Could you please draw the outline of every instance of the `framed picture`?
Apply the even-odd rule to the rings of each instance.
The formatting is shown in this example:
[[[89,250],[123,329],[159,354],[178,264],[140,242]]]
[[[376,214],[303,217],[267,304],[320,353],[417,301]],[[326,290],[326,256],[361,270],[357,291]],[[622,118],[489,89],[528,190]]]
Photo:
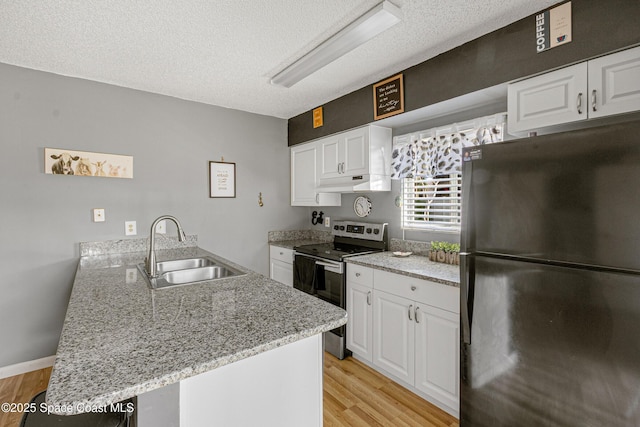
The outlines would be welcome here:
[[[44,161],[45,159],[44,171],[46,174],[116,178],[133,178],[133,156],[79,151],[75,150],[51,148],[44,148]]]
[[[235,183],[236,179],[236,164],[234,163],[209,161],[209,178],[210,198],[236,198],[236,193]]]

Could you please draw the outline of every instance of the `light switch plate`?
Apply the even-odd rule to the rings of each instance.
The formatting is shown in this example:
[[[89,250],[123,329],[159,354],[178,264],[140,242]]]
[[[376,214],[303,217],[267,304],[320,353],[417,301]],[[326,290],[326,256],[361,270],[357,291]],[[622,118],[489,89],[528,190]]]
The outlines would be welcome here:
[[[93,222],[104,222],[105,220],[105,209],[103,208],[94,208],[93,211]]]
[[[125,235],[129,236],[131,235],[135,235],[137,234],[137,230],[136,221],[125,221]]]
[[[324,226],[326,227],[330,227],[330,217],[325,217],[324,222]]]

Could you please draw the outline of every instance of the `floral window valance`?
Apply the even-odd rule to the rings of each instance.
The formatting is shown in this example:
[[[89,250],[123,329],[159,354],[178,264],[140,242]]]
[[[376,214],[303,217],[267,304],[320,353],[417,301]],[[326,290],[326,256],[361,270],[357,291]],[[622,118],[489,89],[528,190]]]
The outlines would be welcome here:
[[[469,121],[463,126],[458,125],[413,135],[409,135],[395,138],[392,155],[392,179],[413,178],[421,177],[429,178],[456,173],[461,173],[462,163],[461,159],[462,148],[503,141],[504,127],[504,114]],[[451,128],[456,128],[465,130],[451,132]]]

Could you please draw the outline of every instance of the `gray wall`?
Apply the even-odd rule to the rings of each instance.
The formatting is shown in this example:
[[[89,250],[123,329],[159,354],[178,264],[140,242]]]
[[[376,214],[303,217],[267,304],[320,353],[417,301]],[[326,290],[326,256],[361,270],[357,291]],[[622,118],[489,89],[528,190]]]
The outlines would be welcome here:
[[[401,181],[392,180],[392,187],[390,192],[372,193],[363,193],[371,200],[372,206],[371,214],[365,218],[359,219],[354,212],[353,205],[355,198],[362,194],[342,194],[342,206],[338,207],[322,207],[310,209],[306,219],[306,226],[317,230],[330,230],[322,225],[311,225],[312,212],[315,210],[323,212],[325,217],[329,216],[331,221],[338,220],[360,220],[366,222],[385,222],[389,223],[389,237],[410,240],[424,241],[429,242],[433,240],[454,242],[459,243],[459,233],[445,233],[411,230],[405,230],[404,236],[401,227],[401,208],[395,206],[395,198],[401,195]]]
[[[0,367],[49,356],[55,353],[79,254],[78,242],[124,238],[124,220],[137,220],[138,237],[146,237],[153,219],[162,214],[172,214],[178,217],[188,234],[197,234],[200,246],[261,273],[268,274],[267,231],[272,230],[308,228],[307,209],[289,207],[289,150],[287,146],[287,124],[285,120],[196,103],[163,96],[0,64],[0,137],[3,161],[0,170]],[[134,156],[134,180],[44,175],[44,147],[61,148],[128,155]],[[209,199],[208,194],[208,161],[222,158],[237,163],[237,197],[232,199]],[[95,207],[106,208],[106,223],[93,223],[91,213]],[[258,192],[263,193],[264,207],[258,207]],[[170,223],[168,235],[176,232]]]

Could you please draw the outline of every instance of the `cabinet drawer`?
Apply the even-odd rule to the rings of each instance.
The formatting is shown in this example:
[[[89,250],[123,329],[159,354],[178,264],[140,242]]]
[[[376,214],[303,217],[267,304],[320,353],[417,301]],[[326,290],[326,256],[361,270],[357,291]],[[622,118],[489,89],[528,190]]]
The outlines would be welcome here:
[[[270,245],[270,257],[273,261],[273,259],[282,261],[286,263],[293,264],[293,250],[291,249]]]
[[[373,269],[371,268],[353,264],[349,263],[347,266],[347,281],[363,285],[369,287],[373,287]]]
[[[379,270],[375,270],[373,274],[374,280],[374,288],[394,295],[425,304],[455,313],[459,313],[459,288],[429,281],[401,275]]]

